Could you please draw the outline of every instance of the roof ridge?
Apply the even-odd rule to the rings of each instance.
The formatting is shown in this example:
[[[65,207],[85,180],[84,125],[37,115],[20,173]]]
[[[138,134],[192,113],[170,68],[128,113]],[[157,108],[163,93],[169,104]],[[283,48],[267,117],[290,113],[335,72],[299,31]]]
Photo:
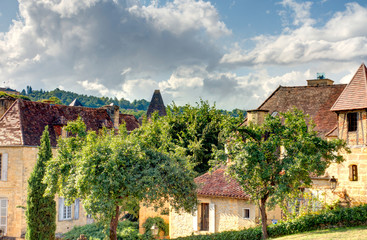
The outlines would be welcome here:
[[[271,95],[267,98],[265,100],[257,109],[260,109],[273,95],[283,86],[279,85],[277,89],[273,91]]]

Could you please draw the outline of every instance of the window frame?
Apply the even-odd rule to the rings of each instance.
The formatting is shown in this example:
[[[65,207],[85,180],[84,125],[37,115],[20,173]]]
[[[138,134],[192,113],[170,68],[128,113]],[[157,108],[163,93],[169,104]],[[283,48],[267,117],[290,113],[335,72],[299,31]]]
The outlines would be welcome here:
[[[250,208],[243,208],[242,211],[242,218],[245,219],[250,219],[251,217],[251,212]],[[248,217],[246,217],[246,211],[248,211]]]
[[[357,112],[353,112],[351,113],[347,113],[348,130],[348,132],[356,132],[358,129],[358,114]]]
[[[349,167],[349,180],[352,181],[358,181],[358,166],[355,164],[351,164]]]

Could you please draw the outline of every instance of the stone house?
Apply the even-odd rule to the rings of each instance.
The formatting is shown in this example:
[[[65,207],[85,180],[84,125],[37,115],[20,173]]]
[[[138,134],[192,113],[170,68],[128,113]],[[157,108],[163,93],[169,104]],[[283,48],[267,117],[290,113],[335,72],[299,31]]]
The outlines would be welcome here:
[[[56,153],[57,139],[67,135],[62,128],[70,121],[75,120],[80,116],[87,126],[87,130],[92,130],[97,131],[103,127],[113,129],[117,129],[122,122],[125,122],[128,132],[140,126],[134,115],[120,114],[118,106],[106,106],[99,108],[92,108],[84,107],[74,103],[72,106],[57,105],[23,100],[21,99],[4,98],[0,100],[0,216],[0,229],[4,231],[6,236],[15,239],[23,237],[26,231],[26,226],[25,211],[17,206],[26,206],[28,179],[37,159],[38,147],[40,143],[40,138],[46,125],[49,126],[50,139],[54,154]],[[56,233],[62,233],[68,231],[74,226],[90,223],[92,219],[88,217],[81,206],[81,202],[78,200],[71,206],[65,206],[63,198],[56,198],[57,217],[56,221],[57,225]]]
[[[285,112],[294,108],[298,108],[310,116],[320,137],[327,139],[339,138],[345,140],[351,149],[351,154],[341,152],[345,160],[342,164],[331,164],[323,176],[312,176],[313,187],[307,190],[322,201],[330,203],[335,200],[339,200],[343,203],[352,204],[367,203],[367,89],[367,69],[363,63],[348,84],[335,84],[331,79],[326,79],[322,76],[315,79],[307,80],[307,86],[280,86],[256,109],[247,111],[248,115],[244,123],[251,122],[262,124],[267,114],[276,115],[280,112]],[[170,222],[170,238],[195,234],[203,234],[211,232],[217,232],[253,226],[256,222],[259,215],[257,207],[248,201],[248,197],[233,180],[225,178],[224,169],[219,169],[211,174],[207,173],[195,179],[198,184],[198,210],[195,214],[170,212],[168,216],[163,216],[166,222]],[[277,208],[269,214],[269,221],[280,219],[281,211]],[[150,209],[144,216],[145,220],[150,214],[156,216],[160,214]],[[330,179],[335,179],[337,183],[334,189],[330,183]],[[140,233],[145,231],[140,225]],[[142,207],[141,212],[146,211]]]
[[[221,168],[211,173],[207,173],[195,178],[198,188],[197,192],[198,200],[197,210],[193,214],[189,213],[170,211],[169,218],[169,227],[170,237],[173,238],[195,234],[204,234],[234,230],[238,230],[255,226],[259,223],[260,217],[260,213],[258,207],[253,203],[249,201],[249,196],[243,191],[238,182],[225,175],[225,169]],[[268,211],[269,224],[273,221],[277,221],[281,219],[281,212],[278,207],[273,210]]]
[[[345,204],[353,204],[367,203],[367,135],[367,70],[365,65],[362,63],[348,84],[333,84],[333,80],[320,78],[319,79],[307,80],[307,86],[291,87],[286,87],[280,86],[256,109],[248,112],[247,121],[252,121],[261,124],[267,114],[275,114],[289,110],[295,107],[303,111],[310,116],[315,124],[315,130],[318,131],[320,137],[328,139],[334,139],[338,138],[346,141],[351,150],[351,154],[341,152],[345,160],[342,164],[331,164],[323,176],[312,176],[313,187],[309,190],[323,201],[330,203],[333,201],[338,200]],[[330,180],[333,179],[337,183],[335,189],[331,187]]]

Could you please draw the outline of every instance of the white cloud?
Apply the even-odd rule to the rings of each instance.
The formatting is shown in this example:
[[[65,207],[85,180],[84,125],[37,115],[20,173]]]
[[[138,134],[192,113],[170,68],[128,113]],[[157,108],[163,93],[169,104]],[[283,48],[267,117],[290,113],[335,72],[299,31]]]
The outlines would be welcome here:
[[[222,55],[221,51],[213,39],[231,33],[220,19],[217,11],[210,2],[190,0],[175,0],[164,5],[154,4],[144,6],[137,0],[39,0],[37,1],[19,1],[19,19],[14,20],[8,32],[0,33],[0,82],[10,81],[10,85],[19,89],[31,84],[34,89],[52,89],[60,85],[77,92],[96,92],[87,84],[96,83],[94,79],[98,79],[98,84],[103,84],[102,90],[97,90],[99,94],[110,94],[116,89],[120,89],[116,94],[120,96],[136,79],[153,79],[158,82],[162,74],[168,75],[174,70],[183,65],[187,66],[200,64],[209,65],[218,62]],[[133,96],[129,94],[133,100],[142,94]],[[85,84],[75,84],[79,82]]]
[[[350,61],[361,60],[367,57],[367,29],[363,26],[367,19],[367,8],[363,7],[356,3],[352,3],[346,4],[346,10],[342,12],[338,12],[322,27],[318,28],[311,26],[312,21],[309,20],[308,15],[309,10],[306,3],[302,3],[300,7],[297,3],[294,7],[296,9],[300,8],[302,10],[295,10],[297,22],[303,23],[300,27],[293,30],[289,30],[278,36],[268,36],[260,35],[253,39],[256,44],[256,48],[249,50],[244,50],[236,46],[228,53],[223,56],[221,63],[230,65],[245,66],[251,66],[261,64],[292,65],[318,61],[328,61],[332,62],[339,61]],[[281,3],[292,6],[296,2],[287,0]]]

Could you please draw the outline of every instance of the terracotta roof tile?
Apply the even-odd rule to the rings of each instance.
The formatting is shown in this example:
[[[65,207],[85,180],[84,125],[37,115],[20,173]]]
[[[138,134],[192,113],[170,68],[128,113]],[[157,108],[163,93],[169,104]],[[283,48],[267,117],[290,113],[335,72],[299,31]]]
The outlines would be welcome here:
[[[211,173],[206,173],[196,178],[195,177],[195,181],[198,186],[197,194],[202,196],[225,197],[241,199],[249,199],[249,195],[245,194],[238,182],[231,178],[226,176],[224,168],[221,168]]]
[[[140,126],[138,121],[135,117],[134,115],[126,114],[120,114],[120,119],[119,124],[122,124],[124,121],[126,124],[126,129],[129,131],[131,131],[139,127]]]
[[[337,123],[337,114],[329,110],[346,86],[345,84],[338,84],[336,85],[306,86],[294,87],[287,87],[279,86],[264,102],[257,110],[269,110],[269,114],[275,112],[285,112],[295,107],[310,115],[316,125],[315,130],[318,131],[321,136],[323,136],[335,127]]]
[[[351,110],[354,109],[363,109],[367,108],[367,71],[366,67],[363,63],[357,71],[350,82],[345,89],[341,94],[333,106],[332,105],[331,111]]]

